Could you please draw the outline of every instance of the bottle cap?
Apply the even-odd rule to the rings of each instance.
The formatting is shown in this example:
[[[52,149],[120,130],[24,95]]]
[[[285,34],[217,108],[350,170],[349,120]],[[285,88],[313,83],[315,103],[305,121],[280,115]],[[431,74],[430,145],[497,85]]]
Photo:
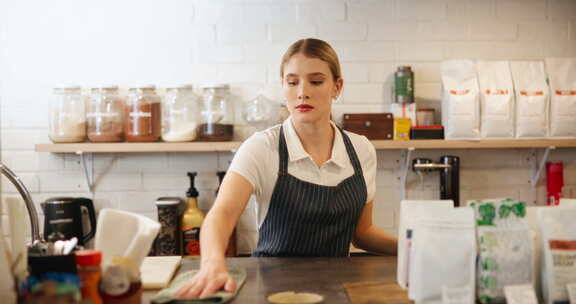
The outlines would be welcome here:
[[[200,195],[195,187],[194,182],[195,177],[197,174],[197,172],[188,172],[187,174],[190,179],[190,187],[186,193],[187,197],[197,197]]]
[[[98,250],[93,250],[89,249],[91,250],[79,250],[75,252],[77,265],[82,266],[96,266],[101,264],[102,259],[102,255],[100,251]]]
[[[178,197],[161,197],[156,200],[156,205],[163,205],[161,206],[170,205],[174,205],[179,204],[181,203],[181,199]]]

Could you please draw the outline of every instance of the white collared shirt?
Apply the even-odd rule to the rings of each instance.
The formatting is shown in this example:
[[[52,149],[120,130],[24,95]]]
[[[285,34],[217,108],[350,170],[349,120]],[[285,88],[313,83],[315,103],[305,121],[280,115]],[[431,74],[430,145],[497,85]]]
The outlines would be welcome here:
[[[256,208],[259,228],[262,224],[268,211],[270,201],[278,175],[279,165],[279,154],[278,150],[280,129],[280,124],[266,130],[255,133],[240,146],[233,159],[228,170],[238,173],[245,178],[252,184],[257,203]],[[305,151],[289,117],[283,124],[285,137],[289,154],[288,173],[301,180],[324,186],[335,186],[345,179],[353,175],[354,170],[346,150],[342,135],[332,122],[332,127],[336,130],[331,158],[319,167],[314,162],[310,155]],[[374,200],[376,185],[376,152],[374,147],[366,137],[353,133],[345,131],[352,143],[361,165],[367,188],[367,202]]]

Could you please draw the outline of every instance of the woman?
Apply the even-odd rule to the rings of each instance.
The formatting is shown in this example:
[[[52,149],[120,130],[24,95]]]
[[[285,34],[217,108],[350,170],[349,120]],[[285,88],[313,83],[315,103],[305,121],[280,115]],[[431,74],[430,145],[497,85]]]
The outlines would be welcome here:
[[[204,221],[201,233],[201,268],[198,274],[178,291],[178,296],[192,298],[209,296],[223,287],[227,291],[235,290],[236,284],[227,271],[224,253],[231,233],[252,194],[256,194],[259,228],[259,241],[253,256],[348,256],[351,241],[357,247],[372,252],[386,254],[396,254],[396,239],[372,225],[372,208],[375,194],[376,156],[375,149],[365,137],[340,130],[331,120],[331,102],[340,95],[343,85],[339,62],[336,53],[326,42],[316,39],[304,39],[293,44],[284,55],[281,66],[282,85],[287,107],[291,115],[283,124],[255,134],[242,145],[236,154],[224,179],[214,205]]]

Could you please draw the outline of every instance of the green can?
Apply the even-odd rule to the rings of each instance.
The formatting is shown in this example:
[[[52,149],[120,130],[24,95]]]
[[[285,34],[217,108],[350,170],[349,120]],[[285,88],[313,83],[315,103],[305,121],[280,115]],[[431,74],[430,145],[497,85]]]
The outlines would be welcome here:
[[[410,66],[399,66],[395,74],[394,81],[395,79],[395,86],[394,91],[395,103],[414,103],[414,74]]]

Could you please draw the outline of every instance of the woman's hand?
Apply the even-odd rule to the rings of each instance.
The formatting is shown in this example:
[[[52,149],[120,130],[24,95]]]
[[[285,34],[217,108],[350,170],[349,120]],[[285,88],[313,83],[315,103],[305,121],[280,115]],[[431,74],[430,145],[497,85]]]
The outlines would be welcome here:
[[[201,267],[200,271],[188,282],[177,291],[176,296],[179,298],[202,298],[210,296],[216,292],[223,288],[227,292],[234,292],[237,288],[236,283],[227,270],[225,264],[221,264],[219,265],[210,265],[205,267]]]

